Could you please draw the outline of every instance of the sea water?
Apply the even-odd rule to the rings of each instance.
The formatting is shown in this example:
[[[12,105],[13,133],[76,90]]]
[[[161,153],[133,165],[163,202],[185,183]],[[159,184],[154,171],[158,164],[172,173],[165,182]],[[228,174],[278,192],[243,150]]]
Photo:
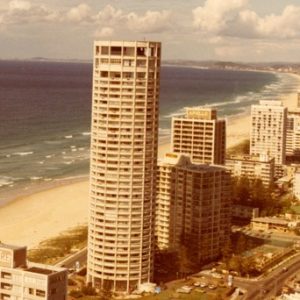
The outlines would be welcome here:
[[[35,184],[45,183],[66,178],[79,176],[88,173],[89,161],[92,75],[92,65],[87,63],[67,63],[16,61],[0,61],[0,204],[4,202],[10,193],[21,187],[25,190]],[[297,78],[288,74],[279,74],[260,72],[203,69],[169,66],[163,66],[161,72],[160,109],[160,139],[169,136],[170,132],[171,117],[184,114],[184,107],[204,105],[218,108],[219,115],[226,117],[243,113],[252,104],[267,98],[274,99],[291,92],[295,92],[300,83]]]

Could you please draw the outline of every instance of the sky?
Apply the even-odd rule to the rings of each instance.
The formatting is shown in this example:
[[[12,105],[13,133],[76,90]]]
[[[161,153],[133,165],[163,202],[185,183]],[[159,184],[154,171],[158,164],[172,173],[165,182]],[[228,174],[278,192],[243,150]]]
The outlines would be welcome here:
[[[277,61],[296,62],[300,61],[300,0],[109,0],[0,0],[0,59],[25,59],[35,57],[44,57],[56,59],[92,59],[93,40],[144,40],[161,41],[163,46],[163,59],[240,61],[245,62],[264,62]]]

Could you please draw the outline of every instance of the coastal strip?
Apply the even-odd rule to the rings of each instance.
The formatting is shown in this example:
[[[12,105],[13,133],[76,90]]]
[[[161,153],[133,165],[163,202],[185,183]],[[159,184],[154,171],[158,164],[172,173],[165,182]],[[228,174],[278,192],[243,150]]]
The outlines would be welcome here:
[[[88,174],[80,177],[74,178],[57,180],[47,184],[36,184],[27,190],[17,191],[18,195],[13,192],[11,197],[15,200],[9,202],[0,208],[0,241],[8,244],[27,245],[29,249],[35,247],[41,242],[59,234],[64,231],[76,226],[84,225],[87,223],[88,213],[89,189]],[[234,146],[244,140],[249,138],[250,124],[250,111],[238,116],[233,116],[227,119],[227,148]],[[166,152],[170,151],[170,141],[165,139],[159,143],[158,157],[162,158]],[[288,95],[281,101],[289,108],[296,107],[297,95],[293,93]]]

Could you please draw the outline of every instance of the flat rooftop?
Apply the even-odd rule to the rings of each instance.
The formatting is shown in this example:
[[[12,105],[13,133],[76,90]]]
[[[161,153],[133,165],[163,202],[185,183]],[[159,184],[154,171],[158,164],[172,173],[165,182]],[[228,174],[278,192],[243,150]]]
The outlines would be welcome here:
[[[228,155],[226,158],[226,160],[237,160],[242,161],[257,162],[268,163],[275,159],[270,157],[265,156],[255,155]]]
[[[0,249],[16,250],[23,249],[27,247],[24,247],[12,245],[1,243],[0,244]]]
[[[158,165],[161,166],[172,166],[180,168],[185,168],[191,170],[207,172],[208,171],[218,171],[222,170],[226,171],[227,170],[225,166],[224,165],[208,164],[196,163],[192,163],[188,154],[174,153],[169,152],[165,154],[164,158],[158,160]]]
[[[252,221],[254,222],[265,223],[276,224],[283,225],[287,225],[289,222],[285,220],[276,218],[265,217],[262,217],[258,218],[253,218]]]
[[[30,267],[26,269],[26,271],[39,274],[48,275],[56,273],[58,271],[47,269],[36,267]]]

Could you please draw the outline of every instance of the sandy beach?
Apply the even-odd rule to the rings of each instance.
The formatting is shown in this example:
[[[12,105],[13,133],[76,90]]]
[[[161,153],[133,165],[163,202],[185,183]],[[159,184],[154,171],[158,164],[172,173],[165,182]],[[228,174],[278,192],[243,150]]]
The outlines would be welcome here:
[[[41,241],[58,235],[63,231],[78,225],[86,224],[88,215],[88,180],[84,179],[77,182],[70,182],[66,181],[63,185],[48,187],[44,190],[37,191],[35,190],[25,196],[19,197],[0,208],[0,241],[5,243],[19,245],[27,245],[29,249],[37,246]],[[230,147],[248,138],[250,129],[250,110],[247,113],[227,119],[227,147]],[[284,104],[289,108],[296,107],[297,94],[288,94],[283,100]],[[170,151],[170,143],[164,141],[164,143],[159,145],[159,158],[163,157],[164,153]]]
[[[84,181],[68,184],[36,193],[29,196],[21,197],[0,208],[0,228],[1,226],[0,238],[1,242],[17,245],[26,245],[31,248],[37,245],[44,240],[57,235],[61,232],[65,230],[81,224],[86,224],[88,212],[88,180]]]
[[[29,195],[27,190],[27,195],[19,197],[0,208],[0,241],[4,243],[19,245],[25,245],[29,248],[34,248],[41,242],[49,238],[57,236],[62,232],[76,226],[80,225],[87,224],[88,212],[88,196],[89,184],[87,178],[80,181],[76,181],[72,180],[57,184],[53,183],[53,188],[46,184],[45,190],[37,191],[35,187],[32,191],[33,194]],[[169,151],[169,144],[161,144],[159,147],[159,157],[162,157],[164,153]]]

